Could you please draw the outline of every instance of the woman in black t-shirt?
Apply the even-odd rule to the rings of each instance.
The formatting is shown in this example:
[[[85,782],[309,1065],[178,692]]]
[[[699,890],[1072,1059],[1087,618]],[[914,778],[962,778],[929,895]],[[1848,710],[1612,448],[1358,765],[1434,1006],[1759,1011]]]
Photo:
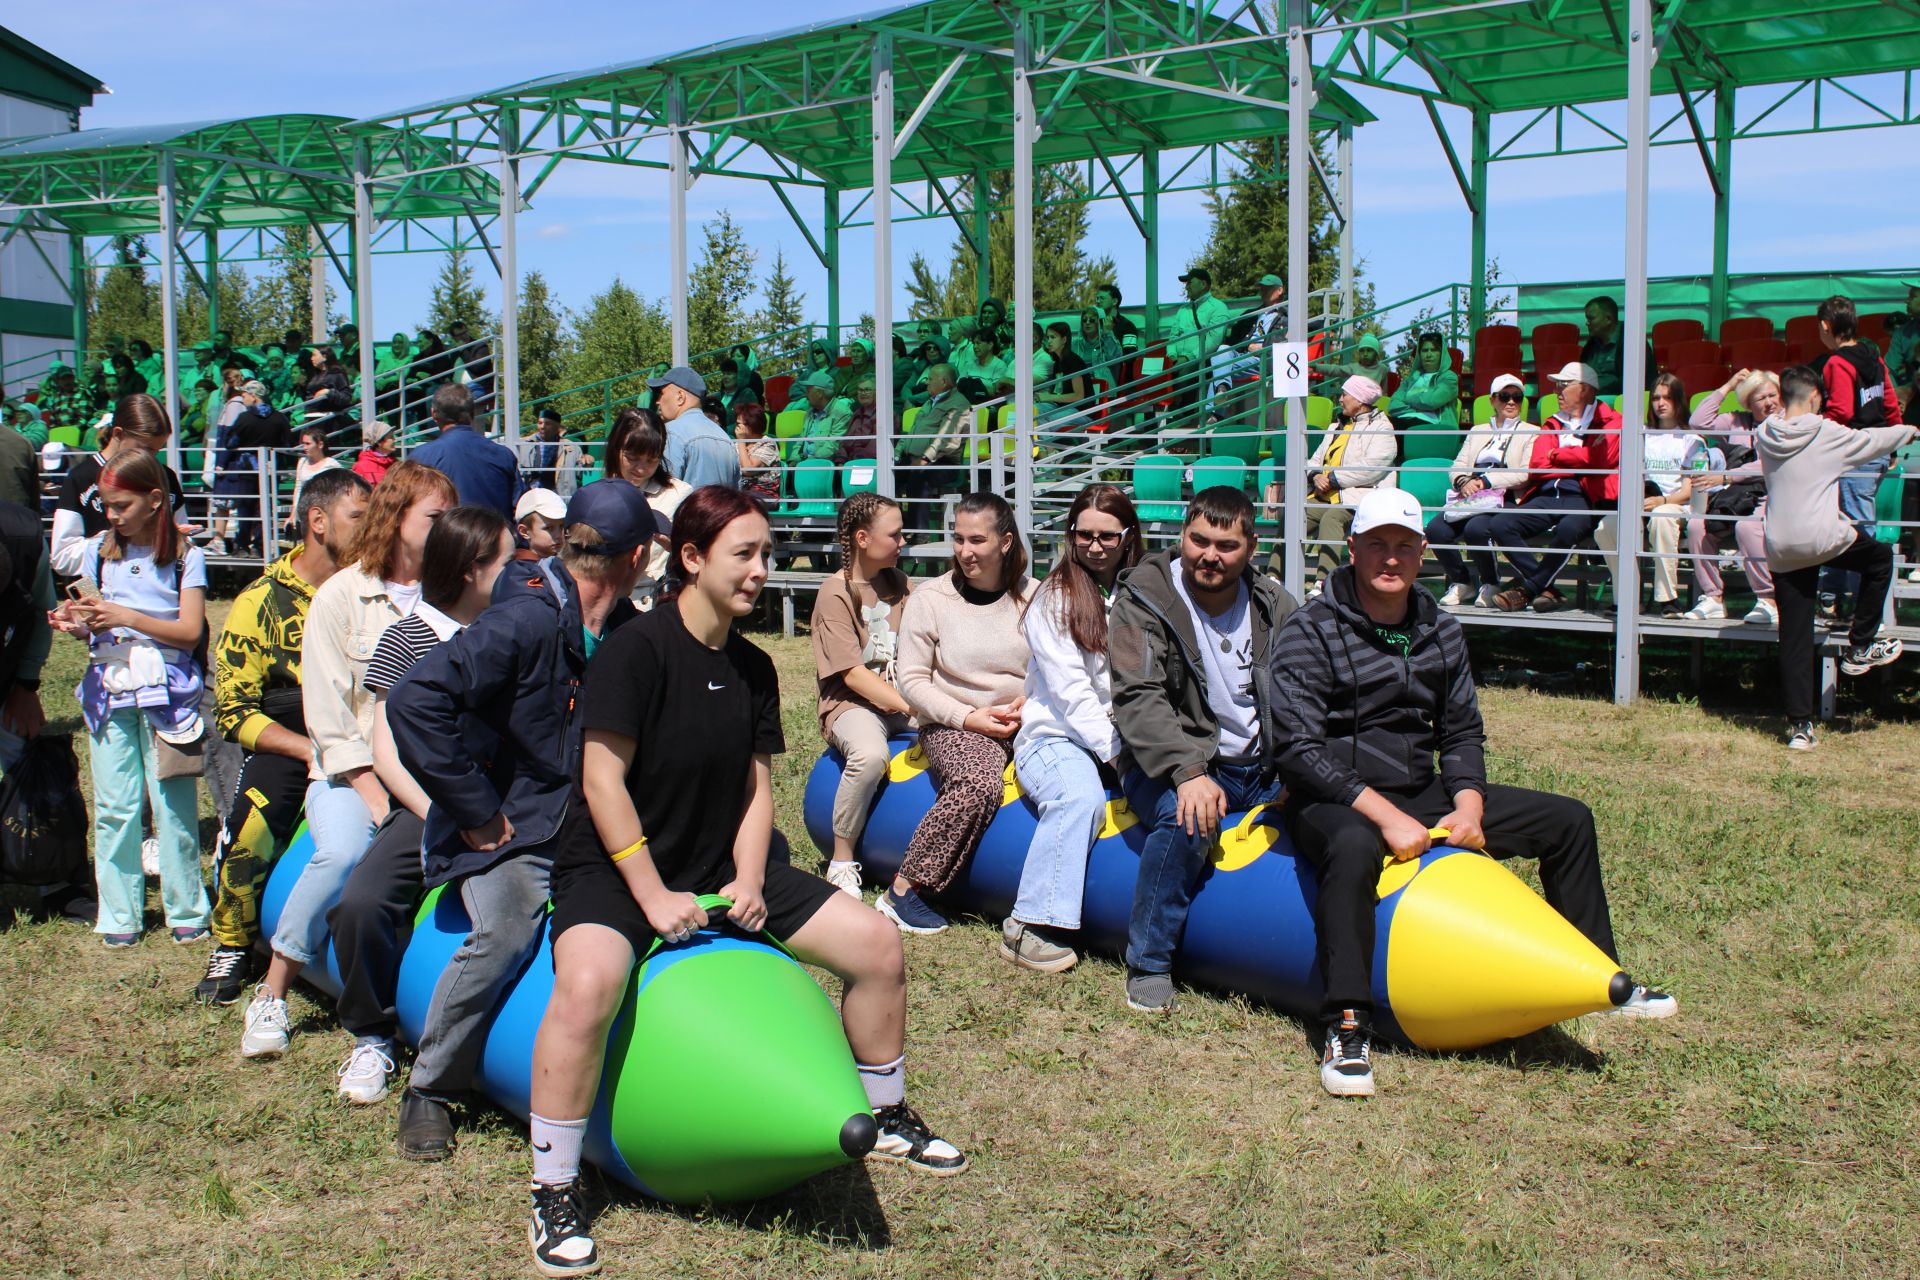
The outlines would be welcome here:
[[[727,918],[749,933],[768,928],[801,960],[834,973],[844,982],[843,1023],[879,1128],[875,1155],[940,1175],[962,1172],[966,1157],[932,1133],[903,1100],[904,964],[899,934],[887,921],[826,881],[767,857],[773,833],[771,755],[784,750],[777,677],[769,656],[733,630],[733,621],[751,611],[768,575],[771,544],[765,508],[741,490],[708,485],[687,497],[674,518],[670,572],[679,590],[662,606],[612,633],[593,655],[580,701],[585,731],[581,785],[585,806],[573,806],[552,873],[554,987],[535,1045],[530,1125],[534,1165],[532,1240],[536,1261],[545,1274],[583,1273],[598,1262],[579,1202],[577,1178],[582,1139],[598,1088],[606,1039],[635,963],[657,938],[682,943],[710,922],[696,895],[715,892],[733,901]]]

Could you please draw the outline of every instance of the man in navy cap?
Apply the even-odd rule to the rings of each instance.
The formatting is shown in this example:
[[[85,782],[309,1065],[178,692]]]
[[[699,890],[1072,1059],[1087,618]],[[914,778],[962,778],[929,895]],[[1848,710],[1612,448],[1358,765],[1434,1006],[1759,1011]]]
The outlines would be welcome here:
[[[491,507],[512,522],[516,502],[526,488],[513,450],[488,439],[475,428],[473,398],[466,386],[449,384],[437,389],[432,399],[430,412],[441,433],[436,439],[413,450],[412,460],[444,472],[453,482],[461,504]]]
[[[654,394],[654,407],[667,426],[667,442],[664,458],[669,474],[696,488],[714,484],[737,489],[740,479],[740,464],[735,442],[701,406],[707,387],[701,375],[687,366],[677,366],[647,383]]]
[[[421,659],[389,693],[389,719],[399,758],[431,800],[422,843],[427,887],[452,884],[475,924],[436,983],[399,1119],[399,1154],[408,1159],[443,1160],[455,1146],[450,1102],[470,1090],[492,1014],[505,987],[532,955],[545,914],[553,848],[579,764],[583,733],[574,707],[588,662],[607,633],[637,614],[628,598],[645,568],[658,523],[643,494],[624,480],[604,480],[580,488],[569,502],[560,553],[541,562],[509,561],[495,585],[493,603],[471,626]],[[484,762],[465,737],[477,725],[495,742]]]

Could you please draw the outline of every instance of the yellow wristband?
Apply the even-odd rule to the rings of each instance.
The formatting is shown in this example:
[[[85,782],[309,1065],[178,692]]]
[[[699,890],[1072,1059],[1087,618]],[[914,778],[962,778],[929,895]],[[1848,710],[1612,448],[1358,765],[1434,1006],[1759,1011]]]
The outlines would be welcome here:
[[[622,850],[611,855],[611,861],[616,863],[640,851],[648,842],[647,837],[644,835],[633,843]]]

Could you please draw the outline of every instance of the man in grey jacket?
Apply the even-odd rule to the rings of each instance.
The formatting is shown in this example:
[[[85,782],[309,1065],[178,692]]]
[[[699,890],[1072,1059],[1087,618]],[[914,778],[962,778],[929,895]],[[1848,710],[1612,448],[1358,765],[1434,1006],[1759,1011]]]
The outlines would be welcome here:
[[[1788,747],[1798,750],[1813,748],[1814,644],[1814,600],[1822,566],[1860,573],[1861,580],[1842,671],[1853,676],[1897,660],[1903,649],[1901,640],[1877,637],[1893,573],[1893,548],[1853,525],[1839,507],[1839,482],[1856,468],[1914,441],[1914,426],[1849,427],[1823,417],[1824,384],[1819,372],[1797,365],[1781,374],[1782,411],[1756,428],[1754,440],[1766,480],[1765,546],[1774,577],[1780,620],[1781,679],[1789,727]]]
[[[1129,928],[1126,991],[1130,1008],[1161,1013],[1173,1005],[1172,958],[1220,824],[1226,813],[1276,801],[1281,791],[1275,775],[1275,732],[1268,654],[1272,636],[1296,605],[1283,588],[1250,567],[1255,543],[1253,504],[1239,488],[1218,486],[1198,492],[1185,514],[1179,551],[1153,554],[1118,580],[1109,633],[1114,719],[1124,747],[1122,786],[1132,811],[1150,828],[1141,855]]]

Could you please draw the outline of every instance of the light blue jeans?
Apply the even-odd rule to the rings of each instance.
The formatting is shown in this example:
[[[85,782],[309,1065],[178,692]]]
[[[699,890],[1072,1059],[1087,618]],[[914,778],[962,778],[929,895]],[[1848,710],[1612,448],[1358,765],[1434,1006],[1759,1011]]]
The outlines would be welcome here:
[[[94,805],[95,878],[99,910],[95,931],[104,934],[137,934],[143,930],[145,880],[142,869],[142,810],[149,810],[159,854],[161,897],[167,926],[196,927],[207,925],[211,908],[200,869],[196,777],[157,777],[153,730],[144,711],[128,708],[111,712],[89,739]]]
[[[1107,797],[1095,761],[1087,751],[1065,737],[1037,736],[1016,751],[1015,768],[1021,787],[1038,807],[1038,824],[1025,863],[1011,916],[1024,923],[1074,930],[1080,929],[1086,869],[1093,844],[1103,824]]]
[[[370,843],[375,824],[366,804],[351,786],[320,779],[309,783],[305,803],[306,819],[314,841],[314,853],[286,899],[271,945],[276,954],[305,966],[316,962],[325,939],[327,915],[340,897],[348,876],[364,855]]]

